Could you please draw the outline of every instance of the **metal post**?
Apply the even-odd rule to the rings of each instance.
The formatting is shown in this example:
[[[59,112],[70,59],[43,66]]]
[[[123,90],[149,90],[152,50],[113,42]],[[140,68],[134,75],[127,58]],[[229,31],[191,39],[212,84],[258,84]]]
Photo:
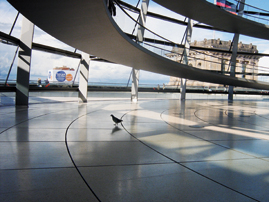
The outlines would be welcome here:
[[[5,83],[4,85],[7,86],[7,84],[11,71],[15,60],[17,55],[18,49],[19,51],[19,47],[18,45],[14,55],[12,62],[10,67],[6,78]]]
[[[20,13],[18,12],[16,16],[10,31],[9,35],[11,35],[15,25],[17,21],[18,17]]]
[[[246,76],[246,63],[244,62],[242,62],[241,66],[242,64],[242,78],[245,78]]]
[[[74,85],[77,75],[79,69],[82,59],[80,59],[76,72],[73,80],[72,85]]]
[[[235,77],[236,60],[237,55],[238,43],[239,39],[239,35],[237,32],[234,36],[233,41],[233,45],[231,61],[231,66],[230,75],[231,77]],[[242,16],[243,14],[245,0],[241,0],[239,6],[239,11],[238,16]],[[229,86],[228,96],[228,100],[231,101],[233,101],[233,92],[234,86]]]
[[[19,106],[28,106],[29,100],[29,87],[30,71],[31,57],[32,49],[32,45],[34,30],[34,24],[24,17],[23,16],[21,34],[19,53],[18,56],[17,78],[16,89],[16,105]]]
[[[142,4],[141,5],[139,22],[137,34],[137,40],[140,45],[141,43],[142,45],[144,36],[146,21],[146,17],[148,9],[149,1],[150,0],[142,0]],[[134,69],[133,67],[132,74],[133,82],[132,80],[131,98],[132,103],[133,102],[137,102],[138,100],[138,92],[139,78],[140,70]]]
[[[192,35],[193,25],[193,21],[192,19],[188,19],[188,25],[186,29],[185,46],[183,56],[183,64],[189,65],[188,64],[188,59],[190,48],[191,39]],[[186,87],[187,79],[183,78],[181,78],[181,85],[180,90],[181,96],[181,100],[185,100],[186,98]]]
[[[138,28],[137,35],[137,41],[142,43],[143,41],[144,36],[145,28],[144,28],[146,24],[146,17],[148,9],[149,1],[150,0],[142,0],[141,8],[140,11],[140,15]]]
[[[87,102],[88,85],[89,67],[89,63],[90,59],[89,54],[82,52],[81,57],[80,69],[79,86],[79,93],[78,95],[80,99],[79,101],[81,101],[85,103]]]
[[[239,38],[239,34],[235,34],[234,36],[233,43],[232,55],[231,60],[231,66],[230,75],[231,77],[235,77],[236,60],[237,56],[238,42]],[[228,99],[229,101],[233,101],[233,92],[234,86],[229,86],[228,95]]]
[[[224,74],[225,70],[225,60],[223,59],[221,59],[221,74]]]

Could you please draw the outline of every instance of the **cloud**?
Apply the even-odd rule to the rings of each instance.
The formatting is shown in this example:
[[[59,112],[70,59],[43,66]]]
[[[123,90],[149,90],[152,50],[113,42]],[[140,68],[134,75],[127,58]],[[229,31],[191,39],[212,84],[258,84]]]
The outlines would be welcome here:
[[[263,67],[267,67],[268,69],[267,73],[268,72],[269,74],[269,58],[267,57],[262,57],[259,61],[259,66]],[[269,49],[266,50],[262,52],[265,54],[269,54]]]
[[[72,51],[72,52],[76,49],[64,43],[59,40],[58,40],[52,36],[48,34],[36,26],[35,27],[33,42],[50,46],[62,49]]]
[[[31,75],[30,78],[31,80],[35,80],[40,77],[45,80],[48,76],[48,70],[50,70],[54,68],[55,67],[59,67],[66,66],[72,68],[77,69],[79,63],[79,59],[77,59],[61,56],[55,57],[55,55],[50,53],[47,53],[39,51],[32,51],[31,71]]]
[[[0,43],[0,75],[0,79],[6,79],[7,74],[11,65],[15,52],[17,47],[15,46],[8,45],[2,44]],[[13,67],[15,67],[17,63],[17,59],[14,63]],[[13,78],[14,80],[14,77]]]
[[[0,18],[0,29],[2,32],[9,33],[14,22],[17,14],[18,13],[10,4],[5,1],[0,1],[0,16],[1,14],[2,18]],[[19,37],[20,35],[21,23],[22,15],[19,15],[19,17],[17,20],[16,25],[12,33],[12,36]]]
[[[121,82],[125,81],[127,82],[132,68],[124,66],[123,65],[106,63],[102,62],[92,61],[90,62],[90,66],[89,81],[92,82],[98,82],[113,81],[113,82],[117,81]]]

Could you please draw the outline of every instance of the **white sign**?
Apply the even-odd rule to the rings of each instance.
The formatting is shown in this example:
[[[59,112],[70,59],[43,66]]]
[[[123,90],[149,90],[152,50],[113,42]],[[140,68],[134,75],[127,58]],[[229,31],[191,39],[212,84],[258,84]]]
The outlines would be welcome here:
[[[75,71],[65,70],[49,70],[48,73],[48,81],[51,82],[72,82],[74,81]]]

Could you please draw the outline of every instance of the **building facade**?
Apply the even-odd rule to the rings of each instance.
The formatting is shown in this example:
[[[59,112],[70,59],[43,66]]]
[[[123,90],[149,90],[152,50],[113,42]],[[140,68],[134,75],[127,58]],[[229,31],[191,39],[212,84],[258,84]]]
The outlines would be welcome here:
[[[232,41],[223,41],[219,39],[205,39],[202,41],[195,41],[190,44],[192,48],[189,53],[188,61],[188,65],[201,69],[207,70],[219,73],[219,74],[230,75],[230,60],[232,54],[226,51],[232,50]],[[236,67],[235,71],[236,73],[236,77],[248,79],[252,80],[257,79],[258,67],[260,56],[251,55],[243,54],[238,54],[236,61]],[[257,46],[251,44],[243,44],[241,41],[238,45],[238,52],[253,53],[258,53]],[[172,53],[166,54],[169,58],[178,62],[182,62],[183,59],[182,54],[184,50],[183,48],[174,47]],[[198,86],[202,87],[207,86],[222,86],[219,84],[215,84],[197,81],[189,80],[187,82],[187,86]],[[179,86],[182,78],[170,77],[169,85]],[[211,51],[195,49],[195,47],[200,48],[208,48],[212,49]],[[222,50],[227,52],[220,52]]]

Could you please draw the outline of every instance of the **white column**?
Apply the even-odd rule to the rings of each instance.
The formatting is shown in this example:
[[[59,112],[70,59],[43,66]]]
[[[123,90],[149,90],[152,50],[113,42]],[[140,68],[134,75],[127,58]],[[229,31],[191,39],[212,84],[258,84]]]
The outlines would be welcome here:
[[[138,91],[139,79],[139,75],[140,71],[133,68],[132,71],[132,81],[131,96],[131,101],[133,102],[137,102],[138,100]]]
[[[139,22],[137,34],[137,39],[138,43],[142,44],[143,42],[145,28],[144,28],[146,24],[146,17],[148,9],[149,1],[150,0],[143,0],[141,5]],[[133,102],[137,102],[138,100],[138,92],[139,78],[140,70],[134,69],[133,67],[132,74],[133,82],[132,80],[131,98],[132,103]]]
[[[183,78],[181,78],[180,92],[181,96],[181,100],[185,100],[186,98],[186,89],[187,79]]]
[[[16,85],[16,105],[19,106],[28,106],[29,102],[29,89],[30,69],[31,61],[32,45],[34,30],[34,24],[24,17],[23,17],[22,21],[22,25],[20,43],[19,47],[20,45],[18,56],[17,78]]]
[[[87,102],[88,86],[89,67],[90,58],[89,60],[89,54],[85,53],[82,52],[81,57],[80,71],[79,82],[79,92],[78,96],[80,99],[79,101],[86,103]]]

